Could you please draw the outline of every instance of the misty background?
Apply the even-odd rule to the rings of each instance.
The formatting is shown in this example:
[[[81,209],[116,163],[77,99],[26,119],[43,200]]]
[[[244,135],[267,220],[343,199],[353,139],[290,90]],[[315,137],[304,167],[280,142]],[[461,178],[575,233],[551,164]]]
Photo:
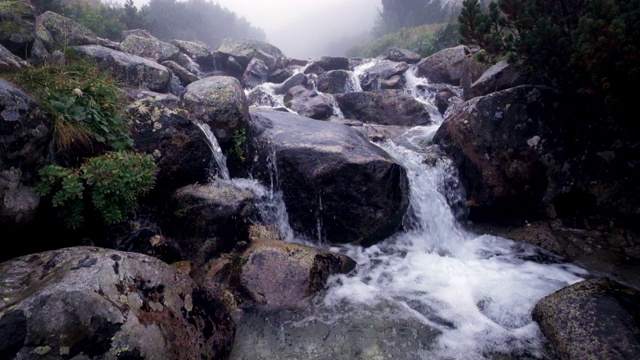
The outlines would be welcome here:
[[[354,45],[365,42],[371,39],[371,32],[378,14],[382,7],[382,0],[320,0],[314,1],[302,0],[271,0],[267,1],[245,0],[219,0],[213,2],[232,11],[238,16],[247,20],[251,25],[262,29],[266,36],[266,41],[280,48],[288,57],[304,59],[324,55],[343,55],[348,48]],[[150,0],[134,0],[134,4],[140,9]],[[125,0],[110,1],[119,4],[124,4]]]

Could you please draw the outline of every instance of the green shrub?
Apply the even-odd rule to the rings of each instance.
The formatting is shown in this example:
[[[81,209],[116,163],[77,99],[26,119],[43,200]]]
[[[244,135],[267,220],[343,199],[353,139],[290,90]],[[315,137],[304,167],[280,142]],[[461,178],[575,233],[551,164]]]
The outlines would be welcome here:
[[[107,152],[100,156],[89,158],[77,169],[70,169],[55,165],[44,166],[40,171],[41,180],[37,189],[40,196],[52,195],[52,206],[60,209],[66,226],[73,229],[80,227],[84,223],[85,199],[90,199],[91,203],[106,224],[114,224],[124,221],[126,216],[138,207],[138,198],[152,189],[155,183],[156,167],[154,160],[150,156],[128,151]]]
[[[461,37],[465,43],[478,45],[484,48],[488,58],[499,56],[506,56],[531,74],[536,81],[581,93],[595,95],[604,99],[611,109],[618,110],[625,104],[631,109],[632,97],[626,88],[640,79],[640,42],[640,0],[591,0],[573,1],[499,0],[490,4],[488,13],[481,13],[477,0],[465,0],[459,18]]]
[[[64,63],[47,64],[29,68],[15,76],[11,75],[11,79],[37,99],[40,105],[54,121],[56,146],[64,150],[79,145],[90,146],[93,140],[115,150],[130,149],[132,144],[128,126],[123,119],[124,94],[118,81],[113,78],[110,73],[99,68],[95,63],[67,50]]]

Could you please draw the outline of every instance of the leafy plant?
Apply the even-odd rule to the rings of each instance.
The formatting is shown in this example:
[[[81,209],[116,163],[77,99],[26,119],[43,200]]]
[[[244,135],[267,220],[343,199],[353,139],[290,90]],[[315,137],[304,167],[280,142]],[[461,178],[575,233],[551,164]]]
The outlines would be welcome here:
[[[236,157],[243,163],[246,159],[245,152],[245,148],[247,144],[247,140],[246,129],[242,129],[234,130],[233,141],[234,146],[233,151]]]
[[[129,134],[129,129],[122,116],[123,93],[120,85],[109,72],[99,68],[98,65],[67,50],[65,54],[65,62],[27,68],[13,79],[23,88],[35,96],[43,108],[54,119],[55,137],[57,146],[62,149],[68,149],[75,145],[89,146],[93,140],[116,150],[130,149],[132,144]]]
[[[106,153],[100,156],[89,158],[77,169],[70,169],[55,165],[44,166],[40,171],[41,181],[38,186],[37,190],[40,196],[52,195],[52,206],[61,208],[66,226],[73,229],[80,227],[84,223],[85,199],[90,199],[91,203],[106,224],[115,224],[123,221],[128,214],[136,209],[138,205],[138,198],[152,189],[155,183],[156,167],[154,160],[149,156],[129,151],[116,151]]]

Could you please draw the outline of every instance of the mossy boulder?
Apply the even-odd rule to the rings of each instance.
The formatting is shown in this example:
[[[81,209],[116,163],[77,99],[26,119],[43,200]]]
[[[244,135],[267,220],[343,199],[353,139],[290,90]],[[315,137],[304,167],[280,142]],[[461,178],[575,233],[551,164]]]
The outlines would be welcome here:
[[[157,62],[161,62],[167,60],[172,60],[177,57],[180,51],[178,47],[169,43],[164,42],[157,39],[140,36],[132,34],[126,37],[120,44],[119,49],[126,53],[143,57]]]
[[[57,13],[47,11],[37,17],[36,21],[37,29],[36,36],[44,45],[47,51],[51,52],[55,50],[60,50],[70,46],[93,45],[99,45],[111,48],[117,48],[118,43],[105,39],[99,37],[85,26]]]
[[[28,2],[16,0],[5,0],[0,3],[0,45],[6,47],[9,51],[23,59],[27,59],[30,55],[35,38],[35,15],[33,7]]]
[[[215,135],[223,150],[230,149],[233,145],[233,139],[236,132],[246,130],[249,119],[248,102],[240,81],[234,77],[224,76],[212,76],[191,83],[186,88],[182,99],[189,105],[192,112],[199,119],[209,125]]]

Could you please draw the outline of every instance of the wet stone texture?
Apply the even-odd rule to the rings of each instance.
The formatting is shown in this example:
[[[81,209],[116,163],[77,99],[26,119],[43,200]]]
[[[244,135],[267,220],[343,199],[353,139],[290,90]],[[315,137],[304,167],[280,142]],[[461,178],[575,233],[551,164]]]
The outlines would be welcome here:
[[[42,357],[48,359],[218,359],[227,357],[234,339],[235,327],[225,307],[186,275],[169,265],[149,256],[91,247],[78,247],[39,253],[18,258],[0,264],[0,359],[32,359]]]
[[[552,347],[560,359],[574,360],[593,359],[640,359],[640,292],[608,279],[599,278],[583,281],[562,289],[542,299],[534,308],[533,319],[538,322],[543,332],[549,340]]]

